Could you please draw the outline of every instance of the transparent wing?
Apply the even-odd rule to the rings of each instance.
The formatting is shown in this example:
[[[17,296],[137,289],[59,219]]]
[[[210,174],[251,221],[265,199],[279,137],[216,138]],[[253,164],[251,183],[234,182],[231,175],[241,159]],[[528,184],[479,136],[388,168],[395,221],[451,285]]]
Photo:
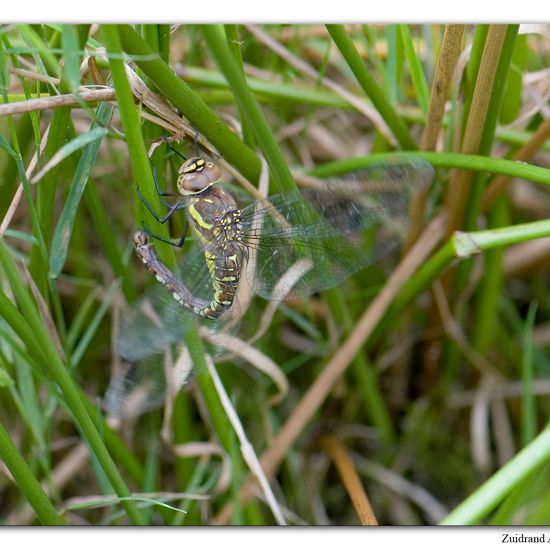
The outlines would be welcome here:
[[[119,418],[133,417],[162,406],[165,400],[166,390],[166,380],[162,357],[150,355],[138,364],[124,363],[120,372],[116,373],[110,381],[103,403],[104,409],[112,416]]]
[[[331,180],[318,187],[278,194],[246,207],[242,214],[246,242],[251,252],[256,253],[256,267],[251,285],[256,293],[267,299],[281,299],[289,291],[277,283],[296,270],[295,283],[289,296],[304,296],[332,287],[364,267],[379,260],[398,245],[406,228],[407,210],[414,192],[429,185],[433,177],[433,168],[422,160],[396,163],[385,163],[337,180]]]
[[[122,312],[118,326],[118,334],[115,344],[115,349],[118,355],[128,363],[111,380],[104,398],[104,407],[111,415],[122,418],[132,416],[136,416],[160,406],[164,403],[166,391],[165,352],[170,346],[184,341],[185,333],[190,327],[199,323],[216,332],[227,332],[232,333],[238,330],[241,316],[237,299],[230,310],[218,319],[212,320],[202,318],[180,306],[162,285],[155,284],[142,298]],[[185,250],[179,275],[194,295],[207,300],[211,300],[212,292],[210,276],[204,260],[204,252],[199,243],[195,241]],[[189,373],[181,373],[181,366],[177,365],[170,371],[173,383],[178,387],[187,379]],[[224,350],[205,343],[210,354],[219,355]]]

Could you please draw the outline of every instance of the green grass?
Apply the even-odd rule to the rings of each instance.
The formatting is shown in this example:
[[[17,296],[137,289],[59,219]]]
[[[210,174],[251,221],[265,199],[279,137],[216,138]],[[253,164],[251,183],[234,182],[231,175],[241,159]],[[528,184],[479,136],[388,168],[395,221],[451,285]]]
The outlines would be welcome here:
[[[354,504],[361,489],[344,482],[355,469],[379,524],[446,524],[528,525],[547,522],[549,459],[547,388],[550,314],[548,256],[538,240],[550,236],[549,137],[541,105],[533,105],[550,43],[544,34],[518,34],[518,25],[458,27],[399,25],[267,25],[255,30],[243,25],[184,25],[171,32],[170,25],[16,25],[0,30],[0,213],[0,458],[12,477],[0,479],[0,524],[187,525],[218,523],[273,525],[278,514],[251,490],[253,449],[280,502],[290,511],[285,523],[350,525],[366,521]],[[406,247],[418,261],[409,271],[407,254],[368,268],[321,296],[280,306],[245,360],[216,357],[216,368],[247,438],[230,420],[209,373],[208,351],[198,322],[181,328],[181,344],[186,346],[196,375],[170,402],[166,418],[161,407],[113,425],[100,405],[120,359],[114,345],[122,309],[157,283],[134,257],[130,239],[143,220],[156,233],[172,237],[183,230],[183,214],[162,225],[155,222],[137,197],[136,185],[159,213],[164,211],[156,192],[148,152],[155,139],[170,135],[169,127],[188,134],[174,146],[187,157],[200,148],[226,167],[225,177],[239,197],[260,183],[263,157],[267,162],[269,193],[293,191],[305,175],[331,179],[399,159],[432,165],[435,185],[410,209],[413,225]],[[180,159],[163,146],[152,157],[161,187],[172,190]],[[129,67],[164,104],[164,120],[150,102],[137,103],[128,74]],[[240,328],[244,339],[256,332],[267,303],[254,297]],[[114,88],[116,103],[85,104],[80,89],[100,84]],[[274,365],[288,378],[289,390],[278,403],[271,400],[278,388],[265,370]],[[158,244],[157,251],[168,266],[185,268],[185,252]],[[449,61],[471,46],[471,54],[463,72],[453,79]],[[12,103],[39,98],[45,108],[6,114]],[[56,107],[51,103],[59,94],[73,94],[76,107]],[[380,472],[404,478],[400,494]],[[416,498],[414,487],[430,492],[434,507]],[[496,181],[500,191],[486,200],[486,191]],[[169,360],[159,356],[155,369],[161,373]],[[68,476],[62,475],[71,459],[79,461]],[[352,461],[333,463],[344,452]],[[328,453],[327,435],[338,452]]]

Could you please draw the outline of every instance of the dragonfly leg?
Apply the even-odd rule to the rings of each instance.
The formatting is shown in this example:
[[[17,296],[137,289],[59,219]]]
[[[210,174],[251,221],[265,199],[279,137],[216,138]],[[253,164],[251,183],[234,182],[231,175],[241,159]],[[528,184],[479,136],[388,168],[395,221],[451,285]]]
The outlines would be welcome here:
[[[157,193],[160,197],[169,196],[174,197],[178,197],[181,195],[178,193],[173,193],[161,190],[158,181],[156,170],[156,168],[153,162],[151,161],[154,182]],[[171,206],[171,204],[161,200],[162,203],[168,206]]]
[[[167,147],[181,158],[182,158],[184,161],[188,159],[180,152],[174,147],[170,144],[167,144]]]
[[[169,210],[166,215],[162,217],[157,213],[154,210],[142,193],[139,187],[136,187],[138,195],[141,201],[150,213],[159,223],[164,224],[173,214],[177,210],[182,208],[181,200],[181,196],[174,204],[166,203],[167,206],[169,206]]]
[[[159,235],[153,233],[146,227],[144,222],[142,222],[142,229],[148,236],[157,240],[178,248],[182,248],[185,242],[188,230],[188,224],[186,219],[182,235],[178,242],[174,242],[174,239],[170,239],[163,236]]]

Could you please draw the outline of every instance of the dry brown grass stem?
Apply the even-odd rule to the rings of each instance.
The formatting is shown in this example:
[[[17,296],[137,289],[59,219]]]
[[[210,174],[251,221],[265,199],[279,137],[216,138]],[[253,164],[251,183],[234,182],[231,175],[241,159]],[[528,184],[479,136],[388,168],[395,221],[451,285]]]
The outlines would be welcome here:
[[[421,150],[428,151],[435,150],[438,136],[440,131],[445,110],[445,105],[452,82],[453,75],[458,58],[460,54],[463,34],[465,29],[465,25],[447,25],[444,32],[441,49],[438,58],[432,83],[431,89],[430,102],[426,122],[422,135],[420,145]]]
[[[0,224],[0,237],[4,235],[5,232],[10,225],[13,218],[14,217],[23,195],[23,186],[20,181],[18,187],[7,210],[5,215]],[[38,153],[35,151],[25,172],[27,179],[30,179],[37,165],[38,159]],[[50,126],[48,125],[42,137],[41,142],[40,153],[42,154],[45,149],[49,135],[49,130]]]
[[[486,117],[491,97],[496,73],[508,25],[491,25],[488,31],[487,37],[472,98],[471,106],[468,115],[462,143],[461,152],[467,154],[474,154],[478,153],[485,126]],[[447,199],[449,212],[447,234],[450,235],[461,227],[464,215],[469,198],[473,174],[471,171],[455,170],[452,176]]]
[[[339,438],[331,435],[323,437],[321,443],[333,461],[344,486],[352,502],[358,517],[362,525],[379,525],[377,520],[354,464],[345,448]]]
[[[438,58],[432,83],[429,107],[426,122],[420,142],[420,150],[429,151],[435,150],[437,141],[442,125],[446,102],[452,82],[453,75],[461,49],[462,39],[465,27],[464,25],[447,25],[444,32],[442,46]],[[407,250],[420,233],[424,224],[424,215],[428,193],[428,189],[419,191],[413,200],[410,210],[411,230],[404,249]]]
[[[207,355],[206,360],[208,369],[222,406],[232,426],[239,441],[241,453],[245,462],[258,482],[261,488],[266,501],[272,512],[274,517],[279,525],[287,525],[284,516],[270,486],[266,475],[263,471],[254,449],[247,436],[236,411],[235,410],[211,359]]]
[[[43,82],[49,84],[53,86],[58,86],[60,83],[60,79],[52,76],[41,74],[33,70],[14,68],[10,68],[9,71],[11,73],[26,79],[31,79],[36,81]]]
[[[0,116],[15,115],[69,106],[77,106],[83,101],[86,103],[95,103],[103,101],[111,101],[115,99],[115,91],[111,88],[101,88],[99,89],[85,89],[80,91],[78,99],[74,94],[66,94],[26,100],[17,102],[0,105]]]

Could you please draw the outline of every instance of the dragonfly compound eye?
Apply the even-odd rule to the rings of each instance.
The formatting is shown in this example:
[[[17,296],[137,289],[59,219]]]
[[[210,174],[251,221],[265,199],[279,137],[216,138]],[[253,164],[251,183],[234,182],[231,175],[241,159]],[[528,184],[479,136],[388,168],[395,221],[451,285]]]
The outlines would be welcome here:
[[[211,161],[207,161],[201,157],[194,157],[185,161],[179,170],[179,174],[177,182],[177,186],[180,193],[184,195],[187,194],[200,193],[213,184],[220,180],[221,176],[221,171],[219,167]]]

